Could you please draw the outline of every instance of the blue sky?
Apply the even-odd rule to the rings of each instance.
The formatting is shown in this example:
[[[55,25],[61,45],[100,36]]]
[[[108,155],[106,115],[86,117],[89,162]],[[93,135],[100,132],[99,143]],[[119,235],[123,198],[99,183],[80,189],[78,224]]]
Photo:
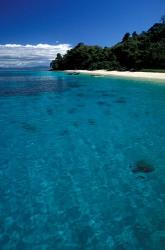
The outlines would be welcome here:
[[[154,23],[159,21],[161,16],[165,13],[165,0],[140,0],[136,1],[126,0],[68,0],[7,0],[3,1],[1,0],[0,7],[0,44],[17,44],[24,45],[28,44],[32,45],[43,44],[55,45],[60,44],[67,44],[66,49],[68,48],[69,44],[73,46],[79,42],[83,42],[89,44],[99,44],[103,46],[110,46],[121,40],[125,32],[131,32],[135,31],[140,32],[147,29]]]

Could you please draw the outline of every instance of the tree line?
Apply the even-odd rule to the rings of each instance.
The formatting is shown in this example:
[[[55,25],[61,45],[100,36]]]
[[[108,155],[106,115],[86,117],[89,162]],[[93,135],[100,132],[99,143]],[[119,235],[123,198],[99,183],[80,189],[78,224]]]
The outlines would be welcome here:
[[[165,69],[165,17],[162,17],[161,22],[153,25],[148,31],[138,34],[134,31],[132,34],[128,33],[125,34],[122,41],[111,47],[91,46],[80,43],[72,49],[68,50],[66,54],[62,56],[62,55],[58,53],[55,59],[51,62],[50,67],[53,70],[69,70],[67,69],[76,70],[76,69],[93,70],[103,69],[110,70],[131,70],[154,69]]]

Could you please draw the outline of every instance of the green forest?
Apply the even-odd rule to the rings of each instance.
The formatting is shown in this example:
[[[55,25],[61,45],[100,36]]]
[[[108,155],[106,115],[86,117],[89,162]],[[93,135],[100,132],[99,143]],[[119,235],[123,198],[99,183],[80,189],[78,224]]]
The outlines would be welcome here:
[[[160,23],[154,24],[148,31],[138,34],[134,31],[132,34],[126,33],[123,37],[122,41],[111,47],[91,46],[80,43],[72,49],[68,50],[65,55],[57,54],[56,59],[51,62],[50,66],[51,70],[74,70],[78,69],[85,70],[96,70],[100,69],[125,71],[126,70],[143,70],[147,69],[156,70],[165,70],[165,17],[163,17]]]

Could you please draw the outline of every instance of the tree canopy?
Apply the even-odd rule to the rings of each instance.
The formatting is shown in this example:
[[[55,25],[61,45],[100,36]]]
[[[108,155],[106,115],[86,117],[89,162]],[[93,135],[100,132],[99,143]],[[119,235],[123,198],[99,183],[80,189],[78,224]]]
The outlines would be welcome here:
[[[99,69],[114,70],[125,70],[156,69],[165,69],[165,28],[164,17],[160,23],[154,24],[148,31],[138,34],[135,32],[131,33],[126,33],[123,38],[122,41],[111,47],[101,47],[96,45],[94,46],[90,46],[80,43],[70,50],[63,56],[57,53],[56,59],[51,62],[50,66],[52,70],[80,69],[93,70]]]

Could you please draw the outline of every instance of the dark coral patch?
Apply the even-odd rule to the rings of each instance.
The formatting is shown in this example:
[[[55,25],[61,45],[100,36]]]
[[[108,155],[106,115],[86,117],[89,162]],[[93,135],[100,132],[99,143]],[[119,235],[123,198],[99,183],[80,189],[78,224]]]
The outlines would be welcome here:
[[[84,97],[86,95],[83,93],[78,93],[77,96],[80,97]]]
[[[70,108],[68,111],[69,114],[73,114],[77,112],[77,109],[75,108]]]
[[[88,124],[91,125],[96,125],[96,121],[93,119],[88,119]]]
[[[63,130],[59,132],[59,136],[63,136],[61,137],[68,135],[69,135],[69,130],[65,129],[63,129]]]
[[[73,124],[73,126],[77,128],[80,127],[80,123],[78,121],[74,121]]]
[[[106,92],[101,92],[101,95],[104,97],[115,97],[115,94],[111,92],[108,92],[104,91]]]
[[[108,103],[104,101],[100,100],[101,101],[97,101],[97,105],[101,106],[105,106],[109,107],[112,106]]]
[[[23,124],[22,122],[22,128],[27,131],[32,132],[36,132],[37,130],[36,126],[32,124],[24,122]]]
[[[116,103],[125,104],[127,102],[125,98],[123,97],[121,97],[115,101]]]
[[[70,88],[80,88],[84,86],[84,85],[81,84],[76,82],[72,82],[68,84]]]
[[[54,114],[52,113],[54,113],[52,108],[47,108],[46,110],[48,115],[50,115],[50,116]]]
[[[97,104],[101,106],[106,105],[106,102],[104,101],[97,101]]]
[[[116,95],[109,93],[102,93],[102,96],[105,97],[114,97]]]
[[[134,166],[131,166],[132,172],[135,173],[149,173],[154,171],[155,170],[154,166],[147,162],[148,161],[143,160],[139,160],[139,162],[138,160]]]

